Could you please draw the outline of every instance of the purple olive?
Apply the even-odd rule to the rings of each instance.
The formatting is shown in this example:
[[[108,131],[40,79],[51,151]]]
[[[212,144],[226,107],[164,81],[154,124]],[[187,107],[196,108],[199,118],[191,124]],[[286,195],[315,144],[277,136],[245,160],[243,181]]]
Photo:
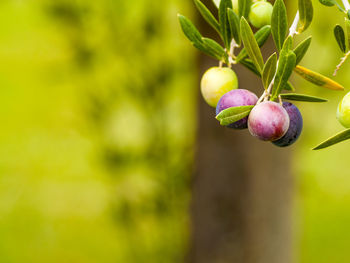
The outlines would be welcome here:
[[[216,115],[217,115],[222,111],[228,108],[234,107],[243,106],[255,105],[258,101],[258,97],[253,93],[247,90],[243,89],[238,89],[230,91],[222,96],[217,105],[216,110]],[[245,129],[249,126],[247,126],[248,117],[245,118],[240,120],[234,123],[227,126],[228,127],[234,129]]]
[[[258,138],[264,141],[274,141],[279,139],[283,137],[286,133],[289,127],[290,121],[289,116],[286,110],[278,103],[269,101],[258,104],[256,107],[254,107],[249,116],[248,121],[248,127],[250,132],[253,136]]]
[[[284,108],[287,112],[289,116],[290,120],[290,124],[289,128],[287,132],[282,138],[278,140],[273,142],[274,145],[281,147],[286,147],[291,145],[296,142],[300,135],[302,131],[303,125],[303,119],[301,114],[299,110],[294,104],[287,102],[283,102],[283,106]]]

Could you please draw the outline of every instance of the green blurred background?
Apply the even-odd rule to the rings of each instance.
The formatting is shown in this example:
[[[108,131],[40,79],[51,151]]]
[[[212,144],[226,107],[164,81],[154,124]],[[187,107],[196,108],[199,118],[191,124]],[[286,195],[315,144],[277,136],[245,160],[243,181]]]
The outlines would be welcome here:
[[[166,262],[182,262],[188,250],[191,193],[190,185],[193,166],[197,112],[198,77],[197,53],[182,35],[175,15],[180,12],[190,17],[197,16],[192,1],[171,0],[161,1],[133,0],[3,0],[0,4],[1,113],[0,184],[0,263],[44,263]],[[297,145],[293,147],[293,176],[297,179],[294,212],[294,248],[295,262],[347,262],[349,258],[350,232],[350,194],[349,143],[344,143],[324,151],[312,152],[310,148],[342,128],[335,119],[336,105],[344,94],[321,90],[295,77],[294,81],[299,91],[330,97],[329,105],[300,105],[305,121],[304,133]],[[303,65],[330,76],[341,55],[334,40],[332,30],[336,23],[342,23],[342,16],[335,8],[329,9],[314,1],[316,17],[312,27],[313,43]],[[348,62],[335,79],[348,87],[350,64]],[[291,10],[290,19],[297,10],[295,6]]]

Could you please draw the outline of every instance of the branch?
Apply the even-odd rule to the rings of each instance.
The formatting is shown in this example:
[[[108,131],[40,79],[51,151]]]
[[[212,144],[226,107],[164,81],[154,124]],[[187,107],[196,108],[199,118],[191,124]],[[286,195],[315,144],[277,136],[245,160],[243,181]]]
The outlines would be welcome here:
[[[346,53],[344,57],[342,57],[340,64],[338,64],[335,71],[334,72],[333,76],[336,76],[338,72],[343,65],[346,61],[350,55],[350,51],[347,53]]]
[[[347,12],[348,11],[350,10],[350,5],[348,1],[349,0],[342,0],[342,2]]]
[[[297,11],[295,18],[292,25],[291,26],[289,32],[290,32],[289,35],[293,37],[296,33],[297,35],[297,29],[299,22],[300,17],[299,15],[299,11]],[[344,0],[342,1],[346,1],[348,0]]]

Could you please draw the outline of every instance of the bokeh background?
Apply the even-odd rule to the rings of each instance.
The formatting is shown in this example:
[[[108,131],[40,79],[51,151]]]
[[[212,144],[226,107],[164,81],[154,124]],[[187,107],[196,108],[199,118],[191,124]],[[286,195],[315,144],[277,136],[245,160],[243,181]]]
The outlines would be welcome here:
[[[2,127],[0,133],[0,263],[74,263],[145,262],[160,263],[183,262],[190,248],[191,186],[198,134],[199,70],[199,53],[192,48],[180,31],[176,15],[180,12],[199,22],[199,18],[192,1],[170,0],[158,1],[136,0],[2,0],[0,4],[0,106]],[[305,119],[305,130],[300,140],[291,150],[292,175],[295,180],[293,213],[293,261],[309,263],[347,262],[349,258],[350,232],[350,190],[349,143],[344,143],[324,151],[314,152],[309,149],[342,128],[335,118],[337,103],[345,94],[322,90],[296,77],[292,80],[299,91],[330,98],[329,104],[299,104]],[[302,64],[330,77],[341,56],[332,33],[334,25],[342,22],[342,15],[335,9],[326,8],[315,1],[315,21],[312,26],[300,39],[311,33],[314,41]],[[335,78],[349,90],[350,63],[347,63]],[[288,1],[291,21],[296,10],[295,1]]]

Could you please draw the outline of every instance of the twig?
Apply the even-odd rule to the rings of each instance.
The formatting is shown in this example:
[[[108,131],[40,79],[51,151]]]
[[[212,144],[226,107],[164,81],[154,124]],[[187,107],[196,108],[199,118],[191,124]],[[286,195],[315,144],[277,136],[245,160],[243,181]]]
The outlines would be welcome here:
[[[278,96],[280,105],[283,106],[283,101],[281,95],[281,94]]]
[[[333,74],[333,76],[336,76],[338,72],[343,65],[346,61],[347,59],[350,55],[350,50],[349,52],[345,54],[346,55],[342,57],[341,60],[341,61],[337,66]]]
[[[347,10],[345,11],[349,11],[350,9],[350,5],[348,1],[349,0],[342,0],[342,2],[344,6],[344,8]]]
[[[230,47],[230,50],[228,56],[229,54],[229,65],[231,68],[232,64],[236,64],[236,58],[234,53],[235,49],[235,48],[239,47],[234,39],[232,39]]]
[[[297,29],[299,22],[300,18],[299,11],[297,11],[295,18],[292,25],[291,26],[289,31],[289,35],[293,37],[296,34],[298,34]],[[346,0],[345,0],[343,1],[348,1]]]
[[[257,103],[257,105],[261,103],[263,100],[264,102],[267,95],[267,90],[265,90],[261,97],[259,99]]]

